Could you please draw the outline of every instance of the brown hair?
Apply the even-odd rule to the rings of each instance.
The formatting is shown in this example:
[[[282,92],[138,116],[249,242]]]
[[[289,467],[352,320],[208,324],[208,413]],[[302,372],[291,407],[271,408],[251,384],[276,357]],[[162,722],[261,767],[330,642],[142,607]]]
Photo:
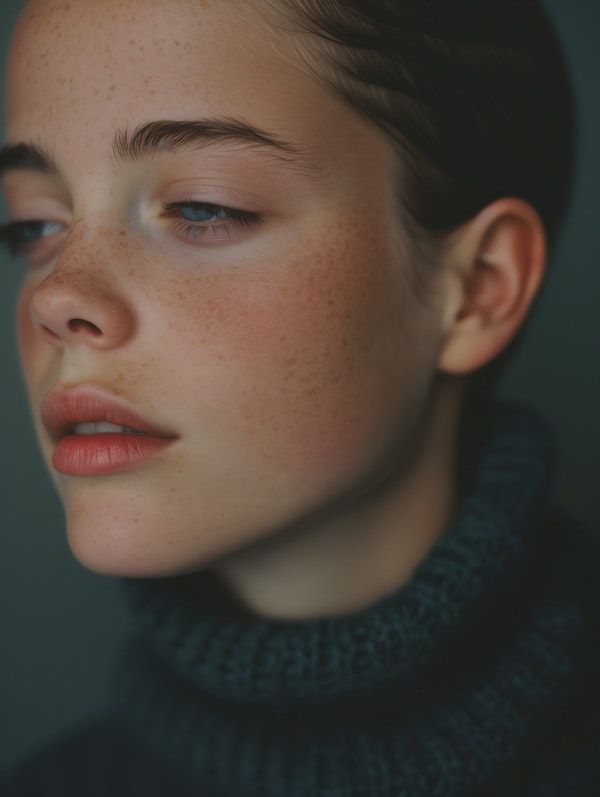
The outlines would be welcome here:
[[[295,20],[300,50],[312,69],[349,105],[384,131],[399,148],[402,177],[399,188],[402,207],[418,230],[442,234],[469,220],[490,202],[507,195],[527,200],[540,214],[550,241],[554,238],[565,207],[571,171],[573,136],[573,99],[562,55],[548,18],[537,0],[266,0],[270,8],[284,8],[286,18]]]
[[[488,204],[503,197],[518,197],[530,203],[539,213],[550,245],[555,239],[566,206],[572,170],[574,138],[574,102],[567,70],[552,26],[539,0],[260,0],[287,20],[295,20],[293,41],[310,69],[351,107],[386,133],[399,151],[398,197],[403,220],[412,241],[423,255],[426,250],[421,244],[434,243],[473,217]],[[468,488],[489,421],[495,384],[518,343],[520,335],[500,356],[471,376],[460,420],[462,441],[458,465],[464,488]],[[410,269],[414,288],[427,286],[426,269]]]

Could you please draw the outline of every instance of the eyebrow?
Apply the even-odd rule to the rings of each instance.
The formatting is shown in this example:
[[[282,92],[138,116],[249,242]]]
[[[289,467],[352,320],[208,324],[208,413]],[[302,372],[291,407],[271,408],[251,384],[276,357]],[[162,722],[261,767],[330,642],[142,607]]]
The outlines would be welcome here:
[[[306,153],[298,146],[242,121],[231,119],[210,119],[206,120],[182,121],[161,120],[145,123],[130,131],[126,129],[117,131],[112,142],[112,151],[117,162],[129,162],[151,157],[164,152],[176,153],[182,150],[206,146],[216,142],[236,143],[268,150],[277,158],[301,169],[312,171]],[[30,170],[57,175],[58,169],[52,157],[42,149],[29,143],[6,144],[0,151],[0,176],[10,170]]]
[[[260,129],[241,121],[229,119],[194,121],[155,121],[140,125],[131,133],[126,130],[116,132],[113,144],[113,150],[118,159],[126,160],[135,160],[154,155],[161,152],[174,152],[191,147],[207,145],[216,141],[229,142],[268,148],[288,160],[301,156],[299,148]]]
[[[51,157],[40,148],[34,146],[26,143],[20,143],[15,145],[5,145],[0,151],[0,176],[8,171],[15,170],[27,170],[53,174],[59,172]]]

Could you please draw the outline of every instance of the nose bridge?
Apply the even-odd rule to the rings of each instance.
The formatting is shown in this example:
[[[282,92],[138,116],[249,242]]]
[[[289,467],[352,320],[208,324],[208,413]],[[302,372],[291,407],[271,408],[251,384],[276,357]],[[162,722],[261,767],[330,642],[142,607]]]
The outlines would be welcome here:
[[[62,249],[52,270],[33,292],[31,299],[31,315],[41,333],[54,342],[59,341],[65,345],[92,344],[97,347],[107,348],[119,345],[131,336],[134,326],[134,310],[129,297],[117,277],[119,265],[126,256],[127,241],[125,234],[99,226],[93,226],[82,221],[72,225]]]

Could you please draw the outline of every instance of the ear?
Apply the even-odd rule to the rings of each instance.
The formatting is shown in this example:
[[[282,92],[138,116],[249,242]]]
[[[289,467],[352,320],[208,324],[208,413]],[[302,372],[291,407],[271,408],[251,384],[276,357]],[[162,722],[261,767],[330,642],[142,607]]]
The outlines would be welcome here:
[[[445,335],[438,361],[439,370],[447,373],[462,374],[473,371],[495,358],[515,336],[524,321],[542,282],[546,263],[546,236],[540,217],[531,205],[517,198],[506,198],[494,202],[449,237],[445,251],[444,266],[451,284],[446,294],[445,319]]]

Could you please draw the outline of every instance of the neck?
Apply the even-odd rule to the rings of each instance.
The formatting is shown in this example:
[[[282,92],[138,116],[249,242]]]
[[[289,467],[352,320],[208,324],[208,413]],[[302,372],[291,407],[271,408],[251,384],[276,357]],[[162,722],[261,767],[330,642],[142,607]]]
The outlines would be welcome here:
[[[309,526],[237,553],[219,564],[214,570],[244,606],[258,616],[280,619],[302,619],[343,614],[360,610],[393,592],[406,583],[448,526],[457,502],[456,468],[459,413],[462,396],[462,384],[454,380],[443,380],[437,385],[409,457],[385,481],[337,511],[335,516],[314,522]]]
[[[359,613],[294,622],[252,618],[210,572],[165,579],[130,580],[125,585],[143,640],[124,658],[119,680],[121,712],[132,734],[156,756],[182,774],[197,791],[251,797],[327,794],[333,797],[355,797],[358,783],[368,795],[470,795],[487,781],[488,788],[531,748],[551,716],[557,717],[568,691],[577,686],[584,667],[594,660],[597,578],[578,542],[571,547],[574,531],[553,520],[546,505],[552,456],[547,427],[533,414],[508,407],[497,408],[470,495],[465,497],[449,529],[407,585]]]

